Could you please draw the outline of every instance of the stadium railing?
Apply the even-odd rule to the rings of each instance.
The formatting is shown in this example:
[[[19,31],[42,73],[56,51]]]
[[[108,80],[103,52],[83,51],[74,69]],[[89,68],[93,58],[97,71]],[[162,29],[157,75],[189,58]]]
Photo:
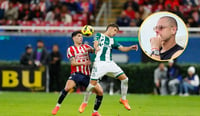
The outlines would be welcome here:
[[[82,27],[83,26],[0,26],[0,34],[11,33],[9,32],[16,33],[21,33],[25,32],[24,33],[28,32],[33,33],[41,33],[39,32],[48,33],[60,33],[71,32],[76,30],[80,30]],[[122,34],[126,34],[130,32],[133,32],[137,34],[137,33],[139,29],[139,27],[120,27],[120,33]],[[189,33],[192,33],[193,36],[196,32],[199,34],[198,32],[200,32],[200,27],[191,27],[189,28],[188,29]],[[100,32],[105,30],[105,26],[94,26],[95,32]]]

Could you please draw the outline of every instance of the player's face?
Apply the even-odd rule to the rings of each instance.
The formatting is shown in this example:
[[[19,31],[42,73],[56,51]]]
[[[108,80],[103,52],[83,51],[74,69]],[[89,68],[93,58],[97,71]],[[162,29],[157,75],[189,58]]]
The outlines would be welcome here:
[[[80,34],[77,34],[77,35],[73,37],[74,43],[78,44],[82,44],[83,39],[82,34],[78,33]]]
[[[154,27],[154,31],[155,31],[157,36],[160,35],[161,39],[161,41],[167,41],[171,38],[176,34],[176,27],[172,26],[169,22],[168,19],[164,18],[161,18],[158,22],[156,26]]]
[[[119,30],[115,27],[109,27],[108,31],[109,31],[111,37],[115,36],[118,32]]]

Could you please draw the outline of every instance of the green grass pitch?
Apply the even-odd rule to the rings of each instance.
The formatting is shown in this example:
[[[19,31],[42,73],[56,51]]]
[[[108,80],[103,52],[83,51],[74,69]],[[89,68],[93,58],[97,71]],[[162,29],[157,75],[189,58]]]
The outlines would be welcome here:
[[[112,96],[105,94],[101,108],[99,110],[102,116],[200,116],[200,96],[191,96],[187,97],[173,96],[162,96],[138,94],[129,94],[127,97],[132,108],[132,111],[127,111],[119,102],[120,95],[114,95]],[[17,92],[0,92],[0,116],[52,116],[51,112],[55,105],[58,98],[59,94],[51,93],[45,93]],[[61,108],[56,116],[91,116],[91,114],[93,107],[95,97],[94,93],[90,98],[89,103],[85,110],[85,112],[81,114],[78,112],[78,108],[81,103],[83,98],[83,94],[73,93],[66,97],[63,103]]]

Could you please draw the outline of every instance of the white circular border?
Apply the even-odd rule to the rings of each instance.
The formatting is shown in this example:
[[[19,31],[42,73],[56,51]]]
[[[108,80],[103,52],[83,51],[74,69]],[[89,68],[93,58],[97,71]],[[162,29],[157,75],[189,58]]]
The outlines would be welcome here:
[[[141,26],[138,33],[138,37],[140,45],[140,46],[145,54],[151,58],[150,56],[151,52],[150,38],[155,37],[156,35],[155,30],[154,32],[153,27],[155,27],[159,19],[164,16],[170,16],[176,19],[178,25],[178,29],[176,35],[176,42],[180,45],[185,49],[187,45],[188,41],[188,30],[183,20],[178,16],[170,12],[164,11],[160,12],[157,12],[152,14],[145,19],[141,25]],[[160,61],[164,61],[166,60],[162,60]],[[155,58],[154,60],[156,60]]]

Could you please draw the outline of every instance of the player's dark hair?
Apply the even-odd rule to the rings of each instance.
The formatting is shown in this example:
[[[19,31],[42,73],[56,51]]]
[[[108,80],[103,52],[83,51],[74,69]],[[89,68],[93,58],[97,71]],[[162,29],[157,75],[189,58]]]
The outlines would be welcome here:
[[[106,31],[107,31],[109,27],[116,27],[119,31],[119,26],[117,24],[113,23],[112,23],[108,25],[107,26]]]
[[[78,34],[82,34],[82,32],[80,31],[74,31],[71,36],[72,38]]]

